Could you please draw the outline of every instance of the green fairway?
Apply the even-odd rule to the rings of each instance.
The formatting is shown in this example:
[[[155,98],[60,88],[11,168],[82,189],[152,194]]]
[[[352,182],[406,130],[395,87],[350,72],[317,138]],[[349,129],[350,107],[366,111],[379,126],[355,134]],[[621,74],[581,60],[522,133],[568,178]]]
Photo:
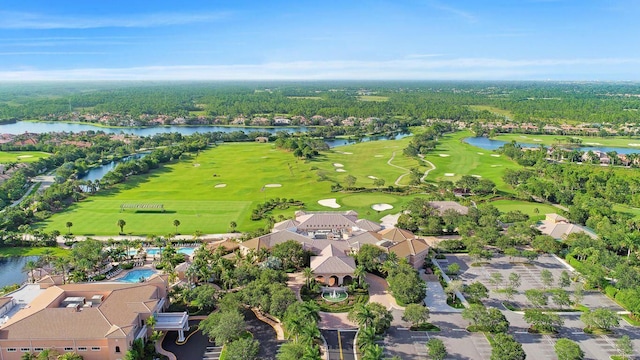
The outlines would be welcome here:
[[[425,158],[436,166],[436,169],[431,171],[426,178],[427,181],[441,181],[445,180],[456,181],[463,175],[476,175],[490,180],[494,182],[500,190],[509,192],[513,190],[503,181],[502,177],[506,168],[520,168],[521,166],[509,159],[492,151],[479,148],[463,142],[462,139],[473,135],[469,132],[463,131],[443,136],[438,142],[437,148],[429,153]]]
[[[509,142],[514,140],[517,142],[533,144],[553,145],[556,144],[568,144],[567,138],[573,138],[582,140],[581,146],[605,146],[631,148],[640,149],[640,137],[608,137],[604,138],[600,137],[596,137],[561,135],[543,135],[521,134],[502,134],[494,137],[494,140],[499,140]]]
[[[6,247],[4,248],[0,248],[0,257],[19,256],[38,256],[42,254],[47,251],[51,251],[53,256],[65,256],[70,254],[70,250],[57,247]]]
[[[50,156],[50,154],[45,152],[33,151],[0,151],[0,163],[8,163],[12,162],[19,163],[27,163],[34,162],[42,158],[46,158]]]
[[[334,210],[318,204],[318,200],[335,198],[342,207],[336,210],[356,210],[364,218],[378,220],[384,215],[398,212],[412,197],[374,193],[360,193],[356,194],[331,192],[331,181],[319,181],[319,171],[325,178],[343,183],[344,176],[351,174],[357,177],[356,186],[373,186],[371,176],[385,179],[385,186],[393,184],[406,171],[386,164],[393,156],[393,165],[407,168],[419,165],[417,160],[402,156],[402,150],[410,140],[406,138],[401,140],[369,142],[339,147],[311,161],[298,160],[290,153],[275,148],[273,144],[231,143],[201,152],[197,158],[193,157],[168,165],[145,176],[136,176],[115,188],[91,197],[48,219],[44,224],[46,231],[56,230],[67,234],[66,222],[73,222],[71,232],[76,235],[114,235],[119,232],[118,219],[125,219],[124,233],[138,235],[164,235],[174,232],[173,220],[181,221],[177,231],[182,234],[192,234],[198,230],[204,233],[223,233],[228,231],[230,222],[235,221],[240,231],[254,230],[264,226],[266,221],[250,221],[250,214],[257,204],[274,197],[302,200],[308,210]],[[165,212],[120,210],[121,204],[163,204]],[[375,203],[390,203],[395,208],[378,213],[370,208]],[[297,209],[291,208],[286,210],[275,210],[273,215],[292,216]],[[337,172],[335,164],[341,164],[345,172]],[[281,187],[271,187],[267,184],[279,184]]]
[[[506,212],[518,210],[534,219],[543,219],[545,214],[552,213],[556,213],[560,211],[560,210],[550,205],[532,202],[523,201],[515,200],[498,200],[487,203],[494,206],[502,212]]]

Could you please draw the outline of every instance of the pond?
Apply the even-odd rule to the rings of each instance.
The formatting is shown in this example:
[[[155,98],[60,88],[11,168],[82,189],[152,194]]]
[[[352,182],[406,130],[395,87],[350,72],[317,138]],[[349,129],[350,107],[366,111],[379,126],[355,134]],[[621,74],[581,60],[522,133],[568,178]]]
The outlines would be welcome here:
[[[503,146],[507,142],[499,140],[495,140],[484,137],[469,137],[462,140],[466,143],[483,149],[490,150],[496,150]],[[616,147],[598,146],[582,146],[575,149],[585,152],[592,151],[596,151],[610,152],[614,151],[619,154],[623,154],[640,153],[640,149]],[[541,144],[530,143],[526,143],[518,142],[518,144],[524,147],[539,147]]]
[[[80,180],[87,180],[94,181],[102,179],[107,173],[115,168],[118,164],[137,159],[144,157],[148,153],[141,153],[128,156],[123,158],[119,160],[115,160],[103,165],[96,167],[92,168],[77,178]]]
[[[29,273],[23,272],[23,268],[27,262],[32,260],[34,261],[38,260],[38,256],[13,256],[11,257],[4,257],[0,258],[0,287],[16,284],[21,284],[28,280]],[[37,270],[36,275],[37,277]]]

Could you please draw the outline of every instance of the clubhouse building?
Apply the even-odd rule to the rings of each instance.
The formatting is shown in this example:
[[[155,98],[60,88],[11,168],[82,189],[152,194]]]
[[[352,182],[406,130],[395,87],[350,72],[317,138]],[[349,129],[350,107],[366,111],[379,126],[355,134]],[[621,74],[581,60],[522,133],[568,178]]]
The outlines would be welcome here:
[[[167,286],[166,277],[156,275],[142,283],[110,282],[71,284],[63,284],[55,277],[47,277],[37,284],[26,285],[15,293],[15,299],[9,294],[4,300],[10,297],[13,307],[5,315],[0,326],[0,360],[18,360],[28,353],[37,354],[47,349],[54,349],[61,353],[74,352],[80,355],[86,360],[118,360],[123,358],[136,339],[146,339],[152,330],[147,328],[146,321],[152,314],[156,320],[155,330],[176,330],[183,335],[184,330],[188,329],[188,313],[163,313],[167,306]],[[28,300],[17,293],[26,292]]]
[[[319,281],[331,286],[340,286],[352,280],[355,264],[349,254],[357,253],[362,245],[366,244],[375,246],[387,253],[395,253],[398,258],[403,258],[416,268],[421,268],[428,253],[429,247],[424,239],[416,237],[412,232],[392,227],[385,229],[378,223],[364,219],[359,219],[356,211],[336,212],[319,212],[297,211],[294,219],[286,220],[275,224],[271,233],[249,240],[240,244],[241,252],[246,253],[251,250],[270,249],[276,245],[291,240],[299,241],[305,249],[319,255],[312,257],[311,266]]]

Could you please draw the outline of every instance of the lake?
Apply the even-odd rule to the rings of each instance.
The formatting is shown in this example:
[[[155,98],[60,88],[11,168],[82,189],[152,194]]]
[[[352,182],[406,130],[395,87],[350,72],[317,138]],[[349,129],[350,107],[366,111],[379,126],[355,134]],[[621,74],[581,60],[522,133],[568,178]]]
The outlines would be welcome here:
[[[484,137],[467,137],[463,141],[473,146],[488,150],[496,150],[508,142],[499,140],[495,140]],[[623,154],[640,153],[640,149],[616,147],[596,146],[585,146],[576,148],[578,150],[585,152],[599,150],[597,151],[610,152],[615,151],[619,154]],[[524,147],[539,147],[541,144],[529,143],[524,143],[518,142],[518,144]]]
[[[196,133],[215,132],[219,132],[228,133],[237,131],[252,132],[256,131],[274,134],[280,131],[284,131],[294,133],[307,131],[307,127],[252,127],[230,126],[170,126],[129,128],[115,127],[105,127],[79,123],[19,121],[15,123],[0,125],[0,133],[17,134],[22,134],[26,132],[35,133],[60,132],[70,132],[75,133],[85,131],[101,131],[111,134],[131,134],[141,136],[148,136],[160,133],[179,133],[183,135],[191,135]]]
[[[17,256],[11,257],[0,257],[0,287],[15,284],[21,284],[28,280],[28,274],[22,270],[26,263],[31,260],[37,260],[39,256],[27,256],[23,257]]]

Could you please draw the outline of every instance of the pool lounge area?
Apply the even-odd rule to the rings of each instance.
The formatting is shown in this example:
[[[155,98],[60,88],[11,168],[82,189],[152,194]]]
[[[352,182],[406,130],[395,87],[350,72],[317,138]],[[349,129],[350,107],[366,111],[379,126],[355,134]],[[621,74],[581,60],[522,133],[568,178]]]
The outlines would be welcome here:
[[[189,256],[192,256],[196,248],[194,247],[181,247],[177,249],[177,253],[185,254]],[[152,248],[148,248],[144,249],[147,255],[152,256],[158,255],[161,253],[162,249],[163,248],[153,247]]]

